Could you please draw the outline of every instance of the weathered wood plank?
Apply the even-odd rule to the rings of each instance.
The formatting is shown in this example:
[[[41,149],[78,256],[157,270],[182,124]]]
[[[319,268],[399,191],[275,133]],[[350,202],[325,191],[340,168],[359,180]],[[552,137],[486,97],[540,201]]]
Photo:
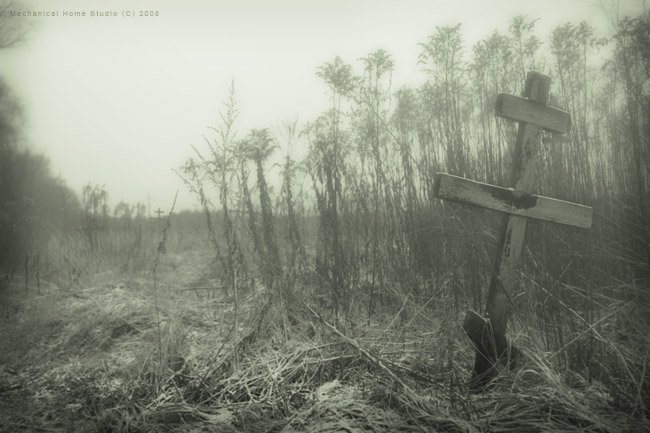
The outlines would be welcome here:
[[[473,387],[478,387],[490,381],[494,374],[494,366],[506,348],[505,334],[508,320],[511,313],[510,296],[515,294],[518,290],[517,267],[521,257],[526,230],[527,218],[517,215],[506,215],[494,267],[495,271],[490,282],[486,310],[491,330],[484,338],[490,337],[491,341],[483,341],[482,345],[485,353],[476,353],[473,376],[471,380]],[[512,157],[511,185],[517,190],[524,193],[531,193],[534,186],[539,158],[538,150],[541,140],[541,128],[529,123],[520,123]],[[550,77],[536,72],[528,72],[523,96],[537,103],[545,105],[548,99],[550,88]]]
[[[587,206],[556,199],[521,192],[506,188],[491,185],[439,172],[436,177],[435,193],[437,197],[465,204],[475,205],[494,210],[524,217],[531,218],[584,228],[590,228],[592,223],[592,209]]]
[[[483,366],[483,370],[487,372],[495,373],[495,364],[491,356],[494,346],[500,347],[503,352],[497,353],[497,358],[501,363],[509,368],[515,368],[524,358],[523,353],[516,347],[509,342],[505,336],[501,336],[495,335],[489,321],[482,317],[475,311],[469,310],[466,315],[463,325],[463,329],[474,345],[477,357]],[[474,392],[480,390],[481,382],[470,383]],[[500,337],[502,341],[497,341]]]
[[[467,314],[464,329],[477,347],[472,383],[479,387],[491,380],[495,373],[495,368],[508,349],[506,329],[511,312],[511,296],[515,296],[520,291],[517,269],[522,254],[528,217],[587,228],[591,226],[592,212],[589,207],[544,197],[533,195],[537,168],[540,163],[539,150],[543,128],[562,133],[570,129],[570,118],[567,112],[546,106],[550,91],[550,77],[536,72],[528,72],[522,98],[504,94],[497,96],[496,115],[520,122],[512,155],[512,164],[509,189],[489,185],[443,174],[438,175],[435,189],[438,197],[467,203],[505,212],[501,234],[488,294],[486,307],[487,321],[472,311]]]
[[[545,105],[534,101],[509,94],[498,94],[495,109],[496,114],[501,117],[520,122],[528,123],[544,129],[560,133],[567,133],[571,124],[570,115],[566,112],[557,108]]]
[[[495,265],[497,272],[492,279],[489,290],[486,310],[496,334],[504,334],[511,311],[508,293],[514,293],[518,288],[516,272],[523,248],[526,230],[527,218],[514,215],[508,217]],[[532,192],[535,183],[537,167],[539,163],[539,149],[541,142],[541,128],[529,123],[520,123],[512,158],[513,164],[511,176],[511,185],[517,190],[526,193]],[[537,72],[531,71],[527,76],[524,92],[524,96],[532,101],[543,105],[547,103],[550,91],[550,77]]]

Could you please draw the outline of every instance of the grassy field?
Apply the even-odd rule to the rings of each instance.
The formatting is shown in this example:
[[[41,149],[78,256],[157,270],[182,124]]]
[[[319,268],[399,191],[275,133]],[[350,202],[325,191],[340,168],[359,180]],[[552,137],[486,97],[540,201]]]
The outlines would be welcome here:
[[[360,294],[351,314],[339,319],[317,302],[311,287],[301,287],[300,296],[290,299],[291,313],[274,301],[259,284],[239,294],[224,290],[216,280],[214,254],[207,242],[179,242],[164,254],[155,251],[153,230],[148,253],[141,259],[145,269],[127,271],[116,262],[104,261],[72,284],[63,277],[58,284],[43,278],[36,294],[33,277],[26,293],[24,281],[17,277],[5,290],[0,331],[0,431],[111,432],[400,432],[553,431],[589,432],[648,431],[646,365],[648,357],[647,329],[623,332],[622,318],[638,325],[629,302],[612,302],[588,330],[566,338],[567,347],[588,342],[602,355],[591,363],[590,370],[566,369],[557,353],[544,351],[540,333],[529,325],[515,324],[510,334],[527,357],[517,370],[503,370],[488,391],[472,395],[465,386],[473,364],[473,349],[462,331],[462,316],[441,286],[440,296],[426,300],[408,296],[386,303],[378,302],[376,310],[370,317],[365,309],[367,295]]]
[[[175,211],[178,193],[165,211],[109,198],[109,186],[90,183],[75,192],[51,172],[46,158],[23,148],[20,108],[4,83],[0,87],[0,432],[109,432],[629,432],[650,431],[650,161],[647,150],[650,127],[650,14],[645,10],[636,17],[612,17],[612,27],[605,35],[587,22],[561,24],[545,35],[535,29],[537,18],[519,15],[470,46],[460,23],[438,26],[417,45],[419,79],[398,88],[392,83],[397,58],[381,47],[350,63],[338,55],[314,69],[326,109],[311,119],[282,121],[281,125],[241,131],[239,97],[233,78],[201,145],[187,145],[188,158],[174,171],[200,211]],[[518,249],[499,213],[441,199],[436,183],[442,173],[581,204],[593,209],[593,224],[586,224],[582,207],[579,228],[530,220],[517,271],[503,275],[495,258]],[[468,384],[476,353],[463,331],[464,319],[485,312],[497,330],[506,329],[503,310],[512,310],[506,336],[521,355],[515,365],[498,365],[494,380],[477,393]],[[568,112],[573,127],[563,135],[524,127],[494,114],[499,94],[535,96],[539,90],[552,106]],[[520,210],[538,201],[514,192],[513,206]],[[162,187],[146,177],[147,167],[137,188]],[[121,168],[105,165],[119,177]]]

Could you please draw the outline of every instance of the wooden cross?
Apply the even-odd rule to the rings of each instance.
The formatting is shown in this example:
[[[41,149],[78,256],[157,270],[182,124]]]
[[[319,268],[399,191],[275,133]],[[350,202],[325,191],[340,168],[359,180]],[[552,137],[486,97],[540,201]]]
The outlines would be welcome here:
[[[157,218],[160,219],[162,214],[165,212],[163,211],[159,208],[154,212],[157,214]]]
[[[592,209],[586,206],[531,194],[535,185],[542,129],[565,134],[571,126],[569,113],[546,105],[550,88],[550,77],[536,72],[528,72],[523,98],[508,94],[498,94],[495,110],[498,116],[519,122],[517,137],[512,157],[511,188],[504,188],[441,173],[436,176],[435,194],[439,198],[482,207],[506,213],[488,294],[486,309],[488,321],[471,310],[465,317],[464,330],[477,348],[473,374],[470,384],[474,389],[479,388],[491,380],[495,373],[495,367],[498,362],[510,358],[511,352],[505,334],[510,311],[510,295],[517,290],[517,269],[523,249],[528,218],[543,220],[589,229],[592,221]]]

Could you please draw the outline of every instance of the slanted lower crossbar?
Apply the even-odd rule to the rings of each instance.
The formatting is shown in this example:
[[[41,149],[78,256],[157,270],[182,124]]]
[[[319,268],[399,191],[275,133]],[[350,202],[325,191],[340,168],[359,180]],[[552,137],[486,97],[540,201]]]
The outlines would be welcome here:
[[[592,208],[584,205],[522,192],[509,188],[505,188],[471,180],[439,172],[436,177],[435,191],[436,197],[465,204],[473,205],[514,215],[584,228],[590,228],[592,223]]]

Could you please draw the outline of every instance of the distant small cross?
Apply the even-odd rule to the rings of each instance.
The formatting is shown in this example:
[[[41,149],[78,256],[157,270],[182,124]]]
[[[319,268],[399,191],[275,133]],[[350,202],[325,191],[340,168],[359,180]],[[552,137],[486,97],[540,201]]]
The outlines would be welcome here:
[[[154,212],[157,214],[158,219],[160,219],[162,214],[165,212],[163,211],[159,208]]]

